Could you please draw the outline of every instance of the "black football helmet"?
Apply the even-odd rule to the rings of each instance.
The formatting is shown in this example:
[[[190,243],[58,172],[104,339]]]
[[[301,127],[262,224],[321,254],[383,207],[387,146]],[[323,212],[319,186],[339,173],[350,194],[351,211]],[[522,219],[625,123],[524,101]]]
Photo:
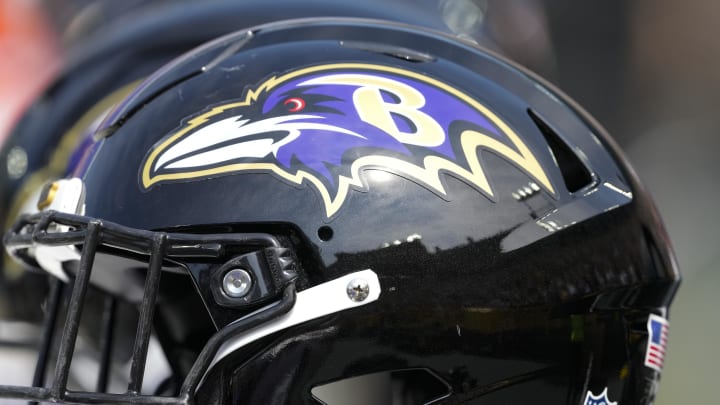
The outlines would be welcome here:
[[[73,152],[85,134],[116,103],[122,100],[141,80],[176,57],[206,42],[239,29],[271,21],[314,16],[337,16],[375,18],[397,21],[439,29],[446,29],[440,15],[430,8],[413,8],[410,0],[399,1],[394,7],[380,6],[379,0],[370,0],[362,5],[347,1],[311,0],[300,3],[290,0],[276,0],[271,3],[261,0],[245,0],[241,2],[231,1],[198,2],[185,1],[101,3],[93,4],[88,15],[97,15],[97,22],[85,17],[86,33],[69,46],[65,63],[57,78],[23,115],[0,148],[0,230],[5,231],[12,220],[28,205],[35,206],[36,192],[47,179],[64,177]],[[3,274],[3,263],[0,263],[0,278]]]
[[[206,42],[239,29],[271,21],[314,16],[348,16],[396,20],[437,29],[444,29],[442,17],[429,7],[413,9],[410,1],[397,2],[394,7],[382,6],[378,0],[372,0],[359,4],[348,1],[324,0],[308,0],[301,3],[290,0],[245,0],[204,2],[177,1],[151,2],[96,2],[88,7],[90,12],[82,12],[85,31],[69,46],[64,67],[56,79],[25,113],[0,148],[0,235],[6,231],[19,214],[35,208],[39,191],[48,180],[62,178],[78,157],[78,144],[91,142],[92,132],[112,106],[122,100],[147,76],[176,57]],[[46,274],[28,271],[11,260],[2,250],[0,262],[0,319],[4,320],[39,323],[43,315],[39,304],[49,292]],[[79,2],[48,4],[58,14],[68,13],[62,6],[76,6]],[[76,34],[79,24],[70,24]]]
[[[58,292],[47,301],[48,324],[38,367],[44,373],[47,359],[56,359],[49,387],[0,386],[0,397],[74,403],[395,404],[650,404],[653,400],[666,343],[668,308],[680,280],[670,245],[652,203],[611,140],[597,124],[556,89],[521,68],[471,43],[427,29],[376,20],[314,18],[261,25],[216,40],[163,67],[119,105],[94,134],[97,141],[83,146],[70,178],[47,184],[38,204],[42,211],[19,219],[4,239],[12,256],[53,273],[57,292],[67,281],[73,289],[65,305]],[[100,317],[98,350],[103,353],[97,392],[68,387],[68,374],[82,321],[97,309],[92,296],[110,297],[115,304],[138,309],[132,338],[113,338],[127,318]],[[149,392],[142,379],[157,363],[148,359],[148,344],[156,337],[172,370],[167,380]],[[117,360],[128,364],[127,389],[107,392],[100,381]],[[60,337],[54,339],[52,321],[58,314],[67,313]]]

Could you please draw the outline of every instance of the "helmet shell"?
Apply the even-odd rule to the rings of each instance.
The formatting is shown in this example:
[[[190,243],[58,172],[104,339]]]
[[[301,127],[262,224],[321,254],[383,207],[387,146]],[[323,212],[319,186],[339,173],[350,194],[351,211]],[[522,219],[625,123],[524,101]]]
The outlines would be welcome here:
[[[104,138],[87,149],[75,172],[87,186],[86,214],[136,228],[201,232],[248,230],[284,234],[296,244],[306,288],[367,267],[379,274],[383,294],[377,303],[285,330],[220,362],[206,381],[231,380],[229,392],[213,383],[203,385],[200,396],[240,403],[313,403],[309,392],[320,383],[381,371],[420,368],[430,369],[451,387],[453,400],[482,399],[482,404],[519,403],[540,397],[547,403],[578,404],[590,393],[606,391],[613,402],[645,404],[652,400],[657,372],[643,365],[648,314],[664,315],[679,281],[668,239],[648,197],[608,136],[565,96],[530,73],[478,47],[437,32],[398,24],[358,19],[310,19],[261,26],[216,40],[161,69],[112,113],[99,133]],[[240,151],[239,157],[227,157],[226,150]],[[429,136],[440,127],[442,140]],[[367,110],[372,103],[385,109]],[[423,102],[412,103],[418,93]]]

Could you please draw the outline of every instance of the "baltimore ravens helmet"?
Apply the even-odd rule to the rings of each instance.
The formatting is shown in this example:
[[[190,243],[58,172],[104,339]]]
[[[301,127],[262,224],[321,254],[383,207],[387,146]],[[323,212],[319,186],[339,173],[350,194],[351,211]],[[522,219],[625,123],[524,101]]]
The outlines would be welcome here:
[[[261,0],[245,0],[241,2],[224,1],[199,3],[186,1],[140,3],[130,2],[95,3],[83,14],[96,15],[97,21],[84,17],[84,25],[99,25],[69,47],[62,71],[55,80],[23,115],[0,149],[0,230],[5,231],[13,219],[28,206],[35,206],[36,192],[46,180],[65,176],[69,161],[74,161],[73,150],[103,117],[114,104],[121,100],[143,79],[160,67],[185,52],[210,40],[242,28],[272,21],[313,16],[347,16],[396,20],[437,29],[443,29],[442,17],[426,9],[400,13],[391,8],[378,6],[374,0],[358,5],[348,1],[310,0],[300,3],[289,0],[276,0],[271,4]],[[2,268],[9,263],[0,263],[0,278],[10,271]],[[100,16],[118,14],[107,22]]]
[[[38,201],[39,212],[20,218],[3,239],[15,259],[46,270],[69,292],[48,298],[46,332],[37,369],[50,377],[48,384],[32,387],[0,386],[0,397],[65,403],[160,404],[525,404],[652,404],[666,346],[669,307],[680,280],[668,239],[653,204],[609,136],[561,92],[518,66],[463,40],[429,29],[378,20],[313,18],[278,22],[245,29],[202,46],[158,70],[112,111],[81,150],[68,178],[47,184]],[[102,355],[96,390],[74,387],[67,383],[83,321],[96,318],[97,349]],[[96,296],[108,297],[135,316],[91,318]],[[170,369],[164,382],[152,385],[143,380],[161,362],[147,355],[155,341]],[[100,381],[116,366],[126,371],[125,385],[115,390]],[[113,337],[130,318],[134,321],[131,337]]]
[[[35,208],[39,191],[45,182],[65,176],[79,156],[77,144],[92,142],[92,133],[107,112],[145,78],[157,69],[183,53],[210,40],[242,28],[271,21],[310,16],[348,16],[397,20],[418,25],[443,29],[442,18],[431,10],[421,8],[412,12],[399,13],[393,8],[379,7],[376,0],[356,4],[346,1],[324,0],[308,0],[301,3],[290,0],[276,0],[271,3],[260,0],[205,2],[176,1],[168,2],[92,2],[78,18],[83,24],[70,24],[74,33],[78,35],[78,25],[85,26],[85,32],[69,47],[62,71],[54,81],[24,114],[7,138],[0,133],[0,235],[6,231],[19,214]],[[40,305],[50,289],[45,273],[28,271],[11,260],[2,250],[0,261],[0,320],[39,324],[43,315]],[[67,6],[76,6],[84,2],[63,3]],[[46,6],[62,8],[60,4],[53,3]]]

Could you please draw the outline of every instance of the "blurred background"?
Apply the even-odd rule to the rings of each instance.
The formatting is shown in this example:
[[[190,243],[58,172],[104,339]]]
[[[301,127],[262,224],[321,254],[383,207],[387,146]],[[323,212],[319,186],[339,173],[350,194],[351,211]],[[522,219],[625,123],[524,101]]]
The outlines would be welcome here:
[[[715,370],[720,358],[716,344],[720,339],[720,272],[719,211],[720,127],[720,2],[701,0],[574,1],[570,0],[398,0],[377,5],[402,11],[418,9],[436,13],[449,30],[508,56],[556,84],[595,116],[618,141],[656,201],[672,239],[684,279],[672,309],[669,348],[658,397],[657,405],[716,403]],[[23,112],[92,39],[114,21],[139,13],[161,10],[168,1],[56,0],[0,0],[0,145],[7,138]],[[23,155],[14,156],[13,168],[22,167]]]

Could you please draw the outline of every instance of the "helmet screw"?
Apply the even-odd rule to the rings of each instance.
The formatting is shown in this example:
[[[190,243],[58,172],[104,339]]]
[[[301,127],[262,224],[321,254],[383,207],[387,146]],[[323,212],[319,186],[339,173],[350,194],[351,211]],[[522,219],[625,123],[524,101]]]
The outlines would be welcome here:
[[[369,295],[370,290],[368,282],[366,280],[357,278],[350,281],[347,286],[346,291],[348,296],[352,301],[359,302],[364,301]]]
[[[225,274],[222,287],[225,294],[233,298],[240,298],[246,295],[250,290],[252,286],[252,277],[246,270],[237,268],[238,269],[232,269]]]

